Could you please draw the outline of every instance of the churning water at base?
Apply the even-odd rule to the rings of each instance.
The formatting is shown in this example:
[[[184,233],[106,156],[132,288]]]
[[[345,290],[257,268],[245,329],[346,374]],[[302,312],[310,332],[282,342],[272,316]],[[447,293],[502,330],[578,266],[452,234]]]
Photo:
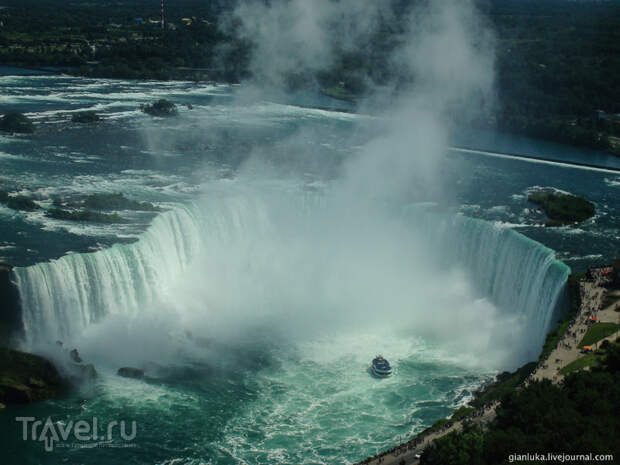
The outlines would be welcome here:
[[[102,373],[97,392],[82,408],[57,402],[55,416],[75,419],[94,415],[112,420],[120,412],[139,423],[138,445],[145,463],[191,464],[204,463],[351,463],[392,444],[396,437],[408,437],[465,402],[474,390],[498,369],[511,368],[536,356],[552,321],[569,271],[547,248],[513,231],[479,220],[439,213],[416,207],[389,215],[369,207],[359,211],[334,211],[323,194],[255,190],[227,181],[196,202],[161,214],[135,244],[119,245],[94,253],[69,255],[55,261],[14,270],[22,301],[26,346],[33,347],[59,339],[78,346],[84,358],[95,363]],[[382,352],[394,365],[394,377],[377,381],[365,371],[375,353]],[[123,365],[143,365],[150,378],[143,382],[115,377],[114,370]],[[135,455],[135,450],[102,450],[87,456],[96,463]]]

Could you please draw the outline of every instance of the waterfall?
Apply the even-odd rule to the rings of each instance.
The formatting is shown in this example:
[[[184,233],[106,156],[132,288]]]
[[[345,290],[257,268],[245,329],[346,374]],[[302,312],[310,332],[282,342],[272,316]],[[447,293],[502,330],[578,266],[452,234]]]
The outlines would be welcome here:
[[[205,210],[194,204],[177,207],[158,216],[136,242],[129,244],[117,244],[98,252],[69,254],[53,261],[13,269],[14,279],[20,294],[25,342],[67,340],[108,314],[135,314],[147,312],[149,307],[158,303],[164,298],[174,298],[173,291],[176,283],[183,278],[184,271],[204,247],[235,234],[256,228],[261,224],[260,211],[252,208],[257,205],[240,196],[208,202],[208,215],[200,214]]]
[[[505,226],[460,215],[451,216],[434,214],[425,214],[424,223],[428,240],[442,251],[439,257],[443,267],[458,265],[469,273],[471,282],[481,296],[487,296],[501,311],[519,315],[528,320],[529,348],[526,352],[530,359],[536,358],[547,334],[565,310],[566,282],[571,268],[555,258],[553,250]]]
[[[224,241],[230,242],[237,235],[248,237],[257,234],[270,234],[270,215],[261,203],[250,196],[240,195],[209,199],[200,203],[179,207],[159,215],[135,243],[115,245],[107,249],[91,253],[70,254],[56,260],[14,270],[14,278],[21,296],[23,325],[27,343],[37,341],[68,340],[108,314],[148,314],[148,309],[165,298],[174,300],[175,285],[180,282],[193,260],[206,249],[218,247]],[[530,321],[529,340],[536,355],[557,315],[556,309],[570,269],[554,258],[553,251],[512,230],[462,216],[417,211],[411,218],[412,227],[422,230],[430,246],[437,250],[437,259],[443,269],[456,265],[467,272],[474,287],[481,297],[488,298],[503,311],[521,314]],[[320,201],[304,199],[301,216],[321,206]]]
[[[158,294],[166,292],[170,284],[184,270],[199,242],[197,221],[189,208],[179,208],[158,216],[138,241],[132,244],[117,244],[107,249],[91,253],[70,254],[56,260],[13,270],[21,297],[24,331],[28,340],[43,340],[64,339],[78,333],[87,326],[109,313],[136,313],[141,308],[148,308],[156,299]]]

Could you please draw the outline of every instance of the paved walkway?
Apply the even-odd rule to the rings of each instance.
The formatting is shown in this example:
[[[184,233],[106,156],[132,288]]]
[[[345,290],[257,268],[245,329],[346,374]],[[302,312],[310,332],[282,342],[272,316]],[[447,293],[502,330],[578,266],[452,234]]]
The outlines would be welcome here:
[[[576,316],[574,322],[567,330],[562,339],[546,360],[542,362],[527,380],[526,384],[531,380],[550,379],[554,382],[558,382],[564,377],[558,372],[564,367],[582,356],[582,350],[578,346],[591,324],[588,320],[593,317],[599,317],[598,322],[609,322],[618,323],[620,314],[615,311],[620,302],[615,303],[604,309],[600,309],[605,296],[606,289],[597,285],[593,282],[581,282],[581,289],[582,303],[580,311]],[[609,336],[606,340],[614,340],[618,335],[618,331],[613,335]],[[600,347],[601,340],[595,345]]]
[[[583,355],[581,349],[577,347],[590,325],[589,321],[590,317],[598,317],[600,322],[607,322],[620,323],[620,314],[614,310],[620,307],[620,300],[601,310],[606,290],[596,281],[582,281],[580,285],[581,301],[581,307],[573,322],[564,335],[562,339],[546,360],[542,361],[526,381],[526,385],[533,380],[549,379],[557,383],[563,378],[559,370]],[[393,448],[376,457],[368,458],[357,465],[416,465],[420,462],[416,456],[422,453],[424,449],[436,439],[452,432],[461,430],[465,420],[484,425],[491,421],[495,418],[495,409],[500,403],[496,403],[475,412],[473,416],[447,425],[441,430],[422,437],[418,436],[407,442]],[[620,335],[619,331],[603,340],[616,340]],[[599,340],[597,347],[603,342]]]

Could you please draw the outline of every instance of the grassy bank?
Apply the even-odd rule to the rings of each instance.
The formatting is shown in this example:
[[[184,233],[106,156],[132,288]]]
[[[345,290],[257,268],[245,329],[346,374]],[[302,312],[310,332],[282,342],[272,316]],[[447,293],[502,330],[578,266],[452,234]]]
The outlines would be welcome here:
[[[618,331],[620,329],[620,325],[613,323],[596,323],[588,329],[579,345],[580,348],[593,345]]]
[[[605,361],[606,354],[607,342],[604,342],[599,349],[583,356],[572,362],[561,369],[560,373],[565,376],[569,374],[580,370],[593,368],[602,366]],[[620,348],[620,337],[613,344],[619,348]]]

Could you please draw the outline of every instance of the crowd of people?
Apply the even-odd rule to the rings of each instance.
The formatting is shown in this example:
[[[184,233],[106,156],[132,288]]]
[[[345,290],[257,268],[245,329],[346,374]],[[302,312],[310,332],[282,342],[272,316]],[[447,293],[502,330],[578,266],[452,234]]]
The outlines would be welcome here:
[[[602,266],[600,267],[593,267],[588,270],[586,279],[582,279],[579,284],[579,289],[581,304],[578,312],[571,320],[567,329],[556,347],[569,351],[577,347],[580,341],[591,325],[595,323],[598,319],[597,315],[601,307],[605,290],[603,286],[608,286],[611,282],[611,272],[612,268],[609,266]],[[532,380],[544,377],[541,372],[548,369],[551,357],[555,357],[556,371],[552,378],[559,381],[561,378],[559,371],[562,360],[554,355],[555,350],[545,358],[540,361],[534,372],[529,375],[524,384],[529,384]]]
[[[609,265],[602,265],[602,266],[589,267],[587,274],[587,280],[593,282],[595,287],[603,287],[608,285],[612,283],[613,279],[613,266]]]

